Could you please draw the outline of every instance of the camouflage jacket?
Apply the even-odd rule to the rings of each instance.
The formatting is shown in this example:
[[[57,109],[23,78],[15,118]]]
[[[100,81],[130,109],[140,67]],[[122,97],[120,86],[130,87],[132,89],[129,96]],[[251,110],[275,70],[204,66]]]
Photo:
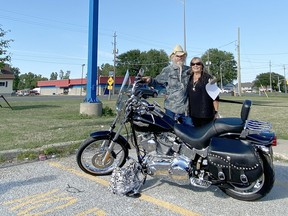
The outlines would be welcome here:
[[[178,114],[183,114],[188,112],[187,87],[189,80],[191,72],[190,68],[186,65],[182,66],[182,70],[180,72],[180,66],[171,64],[163,69],[159,75],[158,75],[154,78],[152,78],[150,85],[151,85],[157,88],[157,85],[165,85],[166,87],[166,98],[164,102],[164,108]]]

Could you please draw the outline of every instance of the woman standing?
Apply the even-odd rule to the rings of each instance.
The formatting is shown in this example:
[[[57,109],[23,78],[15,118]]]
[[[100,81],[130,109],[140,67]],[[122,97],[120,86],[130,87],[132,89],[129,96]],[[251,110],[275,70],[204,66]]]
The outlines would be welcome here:
[[[212,121],[218,117],[219,96],[214,100],[209,96],[205,88],[207,83],[214,78],[210,74],[205,71],[204,65],[200,57],[195,57],[191,60],[190,65],[192,70],[192,74],[187,88],[189,101],[189,114],[192,119],[193,125],[196,127],[200,127]]]

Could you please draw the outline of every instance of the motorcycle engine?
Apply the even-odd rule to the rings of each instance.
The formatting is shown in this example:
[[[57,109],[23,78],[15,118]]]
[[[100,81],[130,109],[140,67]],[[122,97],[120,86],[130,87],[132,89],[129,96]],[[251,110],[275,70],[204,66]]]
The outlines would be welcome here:
[[[166,133],[161,133],[156,135],[153,133],[142,133],[138,135],[138,142],[141,147],[147,152],[151,152],[156,151],[157,154],[165,155],[169,154],[171,155],[175,150],[176,152],[179,148],[179,144],[175,142],[176,138],[177,137],[173,134],[168,132]]]
[[[157,134],[151,133],[142,133],[138,135],[138,142],[141,147],[145,150],[147,154],[144,159],[147,169],[147,174],[157,178],[164,179],[182,185],[189,183],[190,159],[182,155],[176,154],[180,148],[181,143],[176,142],[176,136],[173,134],[168,132],[166,133]]]
[[[151,133],[142,133],[138,135],[138,144],[145,150],[147,154],[143,159],[145,165],[147,169],[147,174],[153,177],[167,180],[175,183],[180,185],[184,185],[191,184],[194,186],[202,188],[207,188],[212,184],[203,178],[206,176],[204,169],[201,172],[201,166],[207,166],[207,161],[206,159],[199,161],[198,166],[192,165],[191,161],[195,157],[190,155],[196,154],[190,149],[189,149],[180,141],[176,139],[177,137],[173,134],[168,132],[166,133],[157,134]]]
[[[175,156],[171,156],[151,155],[146,156],[146,160],[144,160],[146,165],[147,170],[147,174],[153,177],[162,179],[170,181],[176,183],[180,185],[186,185],[190,183],[189,180],[189,174],[191,170],[190,161],[189,159],[184,156],[175,154]]]

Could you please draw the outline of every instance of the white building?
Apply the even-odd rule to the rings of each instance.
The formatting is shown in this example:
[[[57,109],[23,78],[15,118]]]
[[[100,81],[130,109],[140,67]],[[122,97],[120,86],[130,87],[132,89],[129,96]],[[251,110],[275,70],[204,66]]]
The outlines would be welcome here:
[[[4,68],[0,69],[0,95],[11,95],[11,94],[13,91],[13,86],[14,74],[12,73],[10,68],[9,65],[5,64]]]

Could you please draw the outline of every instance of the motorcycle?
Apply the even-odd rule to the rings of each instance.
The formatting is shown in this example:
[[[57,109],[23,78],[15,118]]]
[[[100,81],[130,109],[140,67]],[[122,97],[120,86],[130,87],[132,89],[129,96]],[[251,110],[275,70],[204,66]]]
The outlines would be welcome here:
[[[162,179],[182,185],[190,184],[196,187],[208,189],[212,185],[218,186],[222,191],[233,198],[245,201],[252,201],[260,199],[269,193],[273,186],[275,178],[273,163],[273,156],[272,143],[277,140],[270,123],[256,120],[249,120],[248,118],[252,102],[248,100],[243,101],[240,117],[219,118],[202,127],[197,128],[179,123],[165,114],[157,102],[150,103],[142,97],[141,91],[143,71],[138,72],[131,89],[129,79],[129,71],[127,71],[120,90],[116,104],[117,114],[109,130],[93,132],[80,146],[76,155],[78,165],[85,172],[95,176],[112,174],[109,188],[113,193],[131,196],[137,195],[148,176]],[[129,155],[133,144],[138,159],[133,159]],[[133,161],[129,164],[123,165],[128,161]],[[127,137],[122,135],[126,131]]]

